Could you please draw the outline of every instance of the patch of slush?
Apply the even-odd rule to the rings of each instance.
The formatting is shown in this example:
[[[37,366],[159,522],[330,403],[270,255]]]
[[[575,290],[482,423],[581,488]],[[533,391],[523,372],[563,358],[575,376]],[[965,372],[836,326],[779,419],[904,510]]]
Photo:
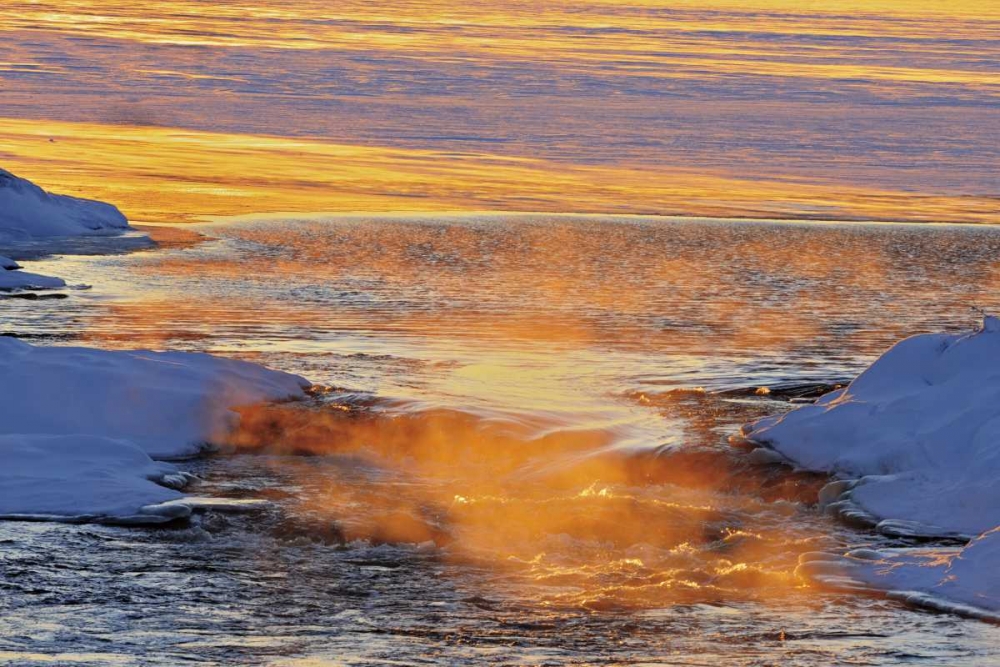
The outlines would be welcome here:
[[[964,548],[885,549],[881,550],[858,549],[842,555],[823,553],[807,553],[802,556],[796,573],[832,588],[851,591],[882,591],[889,597],[914,605],[1000,623],[1000,579],[995,575],[1000,561],[1000,528],[979,536]]]
[[[87,248],[74,240],[120,236],[133,231],[124,215],[113,205],[98,201],[48,193],[38,186],[5,170],[0,169],[0,250],[23,260],[72,250],[75,246]],[[60,289],[66,286],[65,281],[59,278],[22,271],[15,259],[0,255],[0,292],[15,292]],[[124,246],[142,247],[150,244],[133,234],[124,242]]]
[[[59,278],[32,273],[16,269],[0,269],[0,291],[58,289],[66,286],[65,281]]]

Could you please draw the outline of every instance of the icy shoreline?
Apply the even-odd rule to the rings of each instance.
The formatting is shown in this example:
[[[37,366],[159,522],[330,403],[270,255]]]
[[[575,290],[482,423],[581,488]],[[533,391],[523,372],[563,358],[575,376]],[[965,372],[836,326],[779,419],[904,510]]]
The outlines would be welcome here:
[[[196,353],[137,351],[110,351],[72,347],[36,347],[11,337],[0,337],[0,459],[0,519],[156,524],[187,516],[203,501],[185,498],[179,491],[191,478],[164,460],[195,457],[209,444],[222,442],[239,420],[232,408],[275,400],[302,398],[309,384],[306,379],[246,362]],[[76,237],[119,235],[132,229],[119,211],[109,204],[48,193],[0,168],[0,246],[7,252],[28,243],[32,253],[58,252]],[[13,293],[64,287],[64,280],[23,271],[15,259],[0,256],[0,291]]]
[[[33,246],[35,251],[46,246],[58,246],[61,239],[93,236],[116,236],[132,230],[125,216],[113,205],[98,201],[50,193],[31,182],[0,168],[0,247],[8,249],[28,244]],[[7,257],[0,257],[0,292],[20,292],[59,289],[67,286],[61,278],[23,271],[16,261]]]
[[[913,604],[1000,621],[1000,590],[993,572],[1000,567],[1000,436],[1000,318],[986,317],[980,330],[965,335],[930,334],[911,337],[896,344],[848,386],[785,414],[767,417],[742,427],[741,438],[796,467],[834,475],[837,479],[822,490],[818,501],[831,513],[852,522],[870,525],[883,534],[901,537],[970,541],[962,550],[863,550],[846,554],[805,554],[799,573],[822,584],[841,589],[880,591]]]
[[[0,168],[0,241],[86,235],[100,235],[117,234],[131,229],[125,216],[114,206],[104,202],[50,193],[29,181]]]
[[[890,535],[943,537],[966,541],[985,533],[964,549],[855,551],[844,554],[807,554],[800,564],[799,573],[825,585],[853,591],[881,591],[912,603],[994,619],[1000,593],[984,584],[997,561],[997,536],[986,531],[998,524],[992,445],[998,422],[990,406],[998,403],[995,350],[981,341],[1000,332],[997,322],[987,318],[983,331],[971,336],[921,336],[899,344],[849,386],[785,416],[763,419],[744,430],[747,440],[763,446],[753,456],[760,461],[778,460],[836,476],[821,494],[820,503],[843,518],[871,525]],[[179,491],[191,478],[164,460],[197,456],[207,443],[221,443],[237,422],[233,407],[286,398],[302,398],[306,380],[250,364],[205,355],[147,351],[113,352],[80,348],[35,347],[13,339],[0,339],[0,372],[7,381],[0,393],[0,452],[11,463],[0,472],[0,519],[156,524],[184,517],[212,501],[182,495]],[[23,231],[10,235],[43,250],[73,236],[31,236]],[[0,257],[0,277],[31,281],[14,260]],[[80,224],[73,232],[86,236],[122,233],[113,224],[99,229]],[[960,457],[948,443],[964,442]],[[969,400],[950,401],[952,394]]]
[[[191,513],[189,507],[176,503],[165,509],[157,505],[182,498],[177,491],[188,479],[166,460],[196,456],[210,444],[223,442],[240,418],[231,408],[269,401],[302,398],[309,383],[303,378],[240,361],[196,353],[103,350],[67,347],[36,347],[12,338],[0,338],[0,375],[5,379],[0,392],[0,451],[6,463],[0,471],[0,518],[58,518],[62,520],[101,520],[122,523],[157,523]]]

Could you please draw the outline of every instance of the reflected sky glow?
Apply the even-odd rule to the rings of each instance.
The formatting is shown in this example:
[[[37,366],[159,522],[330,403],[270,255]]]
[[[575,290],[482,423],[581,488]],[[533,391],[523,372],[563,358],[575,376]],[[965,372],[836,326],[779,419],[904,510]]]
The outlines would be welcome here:
[[[280,211],[519,210],[967,221],[995,221],[1000,157],[1000,8],[988,2],[939,0],[795,3],[790,0],[679,2],[471,2],[331,3],[303,0],[266,3],[155,1],[140,6],[120,1],[31,2],[13,0],[0,23],[0,158],[7,167],[63,191],[94,191],[120,203],[135,219],[166,221],[201,216]]]
[[[68,290],[65,300],[7,300],[3,332],[53,344],[209,351],[299,373],[329,389],[307,403],[247,407],[225,448],[258,454],[197,461],[195,493],[272,503],[258,515],[207,518],[189,531],[134,532],[127,538],[32,527],[5,541],[15,580],[0,626],[0,658],[34,660],[44,649],[81,662],[139,648],[174,662],[186,651],[231,664],[241,651],[379,662],[512,659],[525,664],[647,664],[668,654],[688,664],[832,663],[873,664],[993,655],[999,643],[975,625],[911,614],[886,603],[811,591],[793,575],[799,553],[853,547],[863,538],[811,506],[825,479],[758,464],[725,441],[742,423],[788,406],[758,397],[758,389],[846,382],[894,340],[922,330],[962,330],[1000,303],[1000,227],[818,223],[816,219],[997,222],[1000,185],[1000,3],[995,0],[496,0],[373,2],[358,0],[6,0],[0,13],[0,165],[55,191],[113,201],[136,223],[209,222],[171,231],[158,252],[46,259],[24,265],[94,289]],[[778,224],[732,217],[796,219]]]

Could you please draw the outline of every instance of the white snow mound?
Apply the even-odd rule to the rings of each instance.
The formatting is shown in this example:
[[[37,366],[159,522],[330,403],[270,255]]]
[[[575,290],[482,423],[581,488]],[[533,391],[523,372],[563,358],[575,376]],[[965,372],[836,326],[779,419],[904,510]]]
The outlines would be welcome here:
[[[0,168],[0,241],[23,240],[51,237],[117,234],[131,229],[124,215],[113,205],[97,201],[49,193],[27,180],[18,177]]]
[[[67,286],[65,281],[60,278],[27,272],[19,270],[10,270],[0,269],[0,291],[27,290],[56,289]]]
[[[137,446],[126,441],[94,436],[19,435],[0,435],[0,453],[3,463],[0,467],[0,518],[48,520],[93,520],[112,519],[121,522],[153,523],[162,520],[158,514],[143,512],[143,507],[178,499],[182,494],[156,482],[177,471],[171,464],[155,462]]]
[[[964,335],[935,334],[914,336],[895,345],[845,388],[783,415],[768,417],[743,427],[742,434],[747,440],[771,448],[801,468],[832,473],[846,480],[832,483],[821,493],[821,500],[845,515],[865,516],[878,522],[878,530],[890,534],[958,537],[980,535],[962,549],[905,549],[842,555],[806,554],[799,573],[825,584],[850,590],[876,589],[913,604],[1000,621],[1000,488],[1000,318],[986,317],[980,330]]]
[[[743,437],[774,449],[800,467],[861,480],[849,493],[849,499],[877,518],[910,521],[940,530],[975,535],[1000,525],[1000,319],[987,316],[981,329],[968,335],[930,334],[911,337],[895,345],[844,389],[828,394],[815,403],[779,416],[769,417],[743,427]]]
[[[88,435],[128,440],[154,458],[179,458],[197,454],[206,443],[220,442],[238,422],[238,415],[231,408],[267,401],[302,397],[309,383],[301,377],[271,370],[255,364],[198,353],[131,351],[111,351],[65,347],[36,347],[12,338],[0,337],[0,434]]]

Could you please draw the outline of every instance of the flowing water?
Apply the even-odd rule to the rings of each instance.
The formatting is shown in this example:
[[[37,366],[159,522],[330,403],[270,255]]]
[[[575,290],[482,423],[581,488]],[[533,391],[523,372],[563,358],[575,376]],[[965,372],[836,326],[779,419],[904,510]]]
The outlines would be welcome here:
[[[240,429],[217,455],[182,464],[201,477],[190,492],[244,502],[241,513],[208,510],[192,525],[155,530],[17,523],[0,524],[0,660],[13,663],[268,664],[988,664],[1000,660],[1000,630],[988,624],[903,608],[898,603],[813,589],[792,574],[800,553],[863,544],[901,544],[835,523],[812,506],[823,478],[751,462],[725,438],[748,419],[789,408],[788,398],[847,381],[897,338],[921,331],[968,328],[977,320],[972,308],[1000,309],[1000,230],[989,227],[843,224],[500,214],[496,215],[244,219],[190,228],[210,238],[161,229],[162,249],[104,256],[69,255],[25,266],[92,286],[57,300],[3,300],[3,332],[50,344],[191,349],[238,356],[304,375],[321,386],[305,403],[246,409]]]

